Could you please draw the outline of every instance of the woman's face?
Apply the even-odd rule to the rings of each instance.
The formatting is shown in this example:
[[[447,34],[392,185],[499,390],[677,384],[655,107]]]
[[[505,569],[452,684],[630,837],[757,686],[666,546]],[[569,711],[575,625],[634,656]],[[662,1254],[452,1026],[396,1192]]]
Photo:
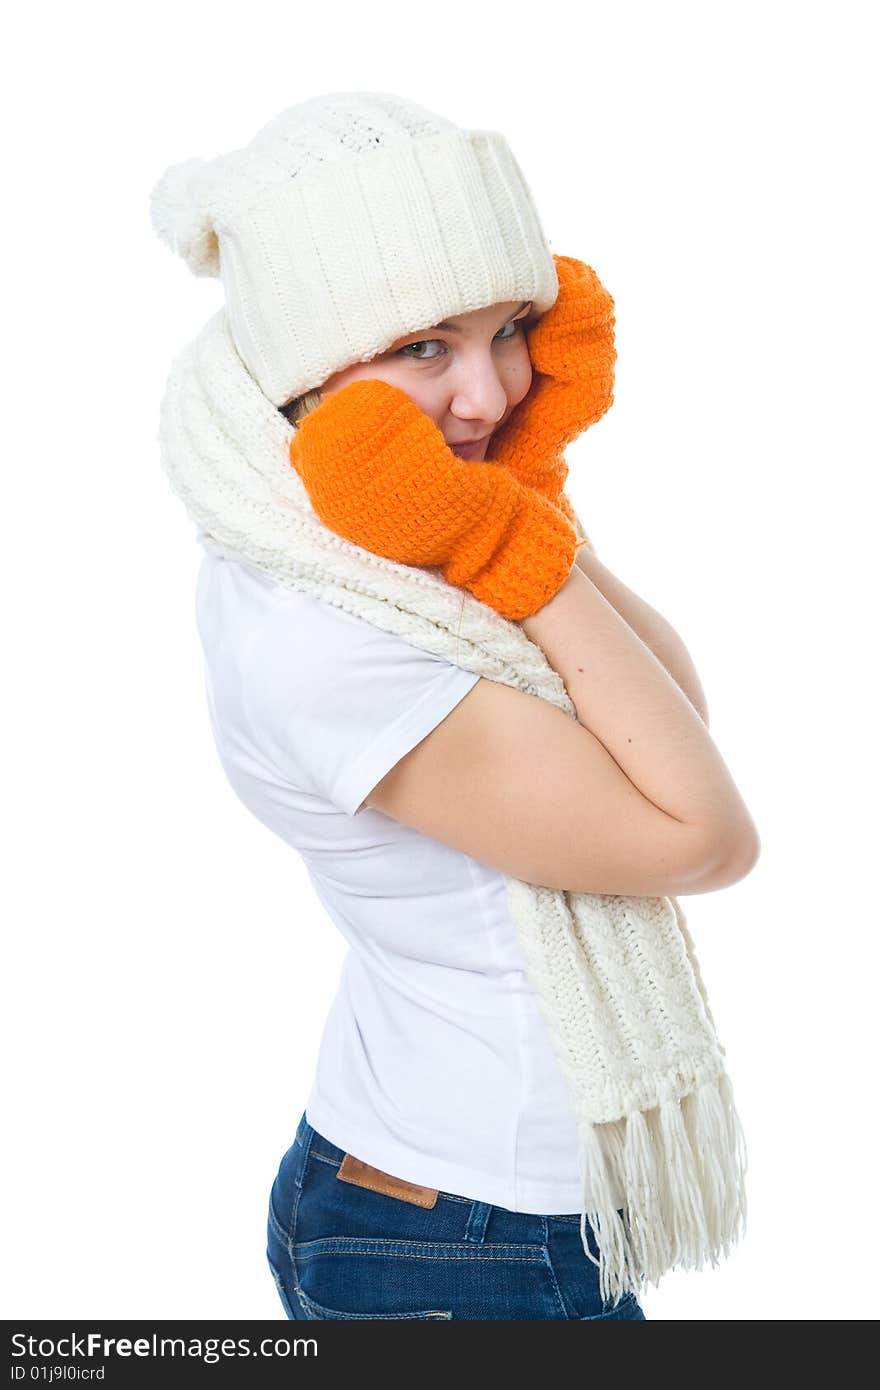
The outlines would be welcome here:
[[[529,390],[533,374],[523,325],[531,311],[531,301],[508,301],[456,316],[443,323],[399,338],[390,348],[367,362],[354,364],[333,375],[320,387],[322,400],[357,379],[378,379],[402,389],[441,430],[448,445],[460,458],[484,460],[492,432],[500,427]],[[461,441],[478,439],[479,443],[466,448]]]

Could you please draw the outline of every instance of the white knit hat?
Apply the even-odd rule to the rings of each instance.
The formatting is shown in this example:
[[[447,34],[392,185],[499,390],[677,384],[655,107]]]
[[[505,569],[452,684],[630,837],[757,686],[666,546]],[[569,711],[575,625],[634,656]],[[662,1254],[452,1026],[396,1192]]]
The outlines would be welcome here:
[[[169,167],[152,190],[150,208],[154,229],[196,275],[221,277],[232,339],[247,368],[271,403],[281,406],[350,364],[369,360],[400,337],[456,315],[510,300],[531,299],[538,315],[551,307],[558,293],[557,271],[528,186],[503,134],[490,130],[466,130],[395,94],[329,93],[288,108],[264,127],[245,148],[208,160],[196,158]]]

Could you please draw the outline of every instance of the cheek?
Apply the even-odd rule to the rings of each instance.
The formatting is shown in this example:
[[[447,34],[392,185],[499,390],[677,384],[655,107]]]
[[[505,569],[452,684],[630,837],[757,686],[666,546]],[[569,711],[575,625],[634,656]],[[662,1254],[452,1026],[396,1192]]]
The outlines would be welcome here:
[[[345,383],[359,379],[380,380],[401,390],[425,412],[430,413],[429,407],[431,400],[430,385],[424,380],[418,380],[418,374],[407,370],[404,364],[391,360],[379,359],[361,364],[357,364],[344,372]]]
[[[391,361],[384,362],[374,370],[370,374],[396,387],[405,393],[424,414],[437,421],[445,409],[445,389],[439,377],[432,376],[430,372],[413,369],[412,363],[403,360]]]
[[[529,390],[532,380],[532,367],[527,344],[524,339],[511,354],[511,361],[505,376],[505,387],[507,392],[509,409],[511,409],[525,397]]]
[[[373,369],[370,363],[356,364],[335,373],[327,379],[321,387],[322,397],[326,399],[344,388],[355,380],[368,378],[372,376],[382,376],[381,372]]]

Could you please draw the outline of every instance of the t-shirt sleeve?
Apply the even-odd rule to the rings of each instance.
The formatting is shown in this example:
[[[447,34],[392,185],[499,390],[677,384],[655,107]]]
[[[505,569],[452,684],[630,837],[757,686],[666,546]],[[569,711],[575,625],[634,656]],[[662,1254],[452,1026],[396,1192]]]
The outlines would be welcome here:
[[[251,648],[248,677],[248,701],[254,740],[269,749],[282,772],[304,790],[322,797],[352,817],[362,810],[364,800],[389,770],[436,727],[476,684],[480,676],[324,601],[297,594],[274,614]]]

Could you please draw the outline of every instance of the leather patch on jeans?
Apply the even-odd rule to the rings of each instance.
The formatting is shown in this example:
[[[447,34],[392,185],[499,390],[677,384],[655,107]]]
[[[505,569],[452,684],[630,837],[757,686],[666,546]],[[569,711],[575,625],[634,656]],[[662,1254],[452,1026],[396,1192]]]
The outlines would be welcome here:
[[[346,1153],[337,1171],[337,1178],[382,1194],[428,1208],[434,1207],[440,1191],[395,1177],[364,1162]]]

